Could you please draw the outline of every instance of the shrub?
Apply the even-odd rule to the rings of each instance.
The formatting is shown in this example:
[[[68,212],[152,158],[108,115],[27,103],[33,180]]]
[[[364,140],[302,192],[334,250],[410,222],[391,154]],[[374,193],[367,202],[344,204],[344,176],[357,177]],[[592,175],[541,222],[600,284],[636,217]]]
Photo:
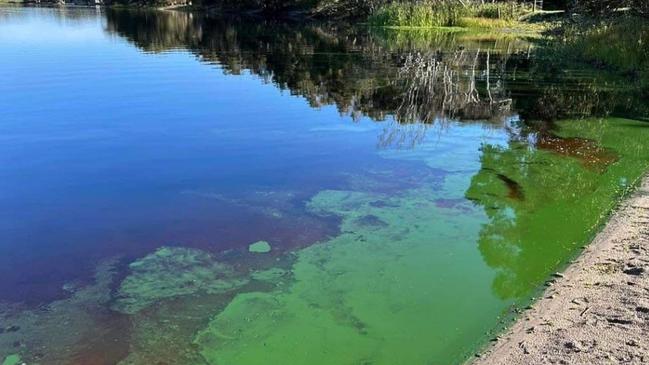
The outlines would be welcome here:
[[[644,18],[632,17],[621,17],[611,21],[605,21],[584,25],[576,25],[565,29],[563,37],[566,48],[570,53],[578,55],[581,59],[590,61],[602,67],[608,66],[629,74],[638,74],[640,79],[649,85],[649,42],[645,41],[649,38],[649,25]]]
[[[511,1],[507,2],[478,4],[473,6],[472,15],[476,17],[507,20],[515,20],[532,10],[524,4]]]
[[[581,12],[593,15],[604,16],[608,16],[620,9],[629,8],[631,12],[647,17],[649,14],[649,1],[645,0],[574,0],[573,11]]]

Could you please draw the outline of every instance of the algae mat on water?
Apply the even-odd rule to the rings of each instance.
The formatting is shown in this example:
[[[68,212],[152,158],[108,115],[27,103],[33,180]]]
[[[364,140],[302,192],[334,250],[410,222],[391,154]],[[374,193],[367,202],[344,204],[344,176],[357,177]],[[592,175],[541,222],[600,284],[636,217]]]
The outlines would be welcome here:
[[[247,283],[247,278],[238,277],[230,267],[213,259],[211,255],[200,250],[178,247],[162,247],[155,252],[130,264],[131,273],[121,284],[113,309],[128,314],[133,314],[156,302],[167,299],[200,292],[204,292],[209,294],[226,292],[241,287]]]
[[[630,190],[647,169],[649,160],[649,123],[638,122],[620,119],[607,120],[567,121],[560,123],[556,136],[535,135],[535,148],[519,138],[513,138],[506,147],[485,145],[482,149],[482,169],[473,178],[466,196],[482,206],[489,217],[489,222],[481,230],[478,246],[486,262],[498,271],[493,286],[493,291],[503,298],[524,298],[572,256],[594,235],[621,196]],[[509,186],[502,181],[504,176],[516,186]],[[515,194],[511,189],[519,189]]]
[[[215,364],[257,364],[266,363],[321,364],[398,363],[406,359],[411,363],[423,363],[467,340],[466,334],[485,331],[495,323],[502,302],[489,294],[489,283],[492,277],[473,246],[484,214],[468,205],[456,206],[456,214],[443,213],[435,202],[441,192],[426,188],[409,190],[401,196],[389,197],[372,194],[342,191],[322,191],[310,201],[310,209],[323,214],[337,214],[343,217],[342,234],[327,242],[300,251],[293,272],[296,282],[286,291],[240,294],[197,338],[205,357]],[[450,268],[447,264],[456,254],[464,258]],[[472,310],[473,303],[481,299],[483,304],[480,311]],[[436,328],[452,328],[452,331],[435,331]],[[445,285],[450,280],[456,285]],[[435,268],[445,268],[443,273]]]
[[[303,364],[444,364],[460,362],[484,340],[485,334],[499,325],[499,320],[512,305],[526,302],[547,277],[577,251],[591,236],[618,199],[646,171],[649,155],[649,125],[626,120],[563,121],[554,137],[566,142],[559,147],[542,145],[540,136],[511,135],[507,145],[482,143],[478,171],[455,172],[441,187],[425,185],[392,196],[348,191],[322,191],[309,202],[310,209],[321,214],[337,214],[343,218],[340,236],[300,251],[293,269],[294,283],[288,288],[268,293],[256,292],[239,294],[194,340],[207,361],[212,364],[235,365],[280,363]],[[602,159],[601,164],[594,166],[587,160],[595,153],[616,157]],[[421,158],[431,165],[437,163],[435,157],[422,154]],[[473,204],[457,195],[459,185]],[[589,138],[593,141],[572,140],[568,137]],[[440,201],[460,201],[451,206]]]
[[[12,354],[7,356],[2,363],[2,365],[16,365],[20,363],[20,356],[16,354]]]

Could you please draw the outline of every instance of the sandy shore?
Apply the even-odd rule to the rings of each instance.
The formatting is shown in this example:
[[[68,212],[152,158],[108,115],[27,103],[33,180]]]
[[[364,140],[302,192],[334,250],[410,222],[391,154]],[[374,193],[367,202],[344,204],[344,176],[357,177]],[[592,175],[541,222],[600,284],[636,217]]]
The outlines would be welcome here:
[[[562,274],[557,274],[556,279],[548,288],[541,299],[537,302],[489,349],[480,357],[473,361],[474,365],[499,364],[649,364],[649,177],[646,177],[637,191],[620,206],[604,229],[578,259]]]

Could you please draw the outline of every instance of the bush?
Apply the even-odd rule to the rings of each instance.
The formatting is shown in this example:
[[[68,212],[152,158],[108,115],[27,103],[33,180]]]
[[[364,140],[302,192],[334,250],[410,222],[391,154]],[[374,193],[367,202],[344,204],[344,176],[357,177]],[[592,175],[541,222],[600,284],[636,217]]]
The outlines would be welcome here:
[[[637,75],[636,79],[643,81],[649,86],[649,42],[645,41],[649,38],[649,25],[645,19],[634,17],[621,17],[611,21],[604,21],[586,25],[578,25],[566,28],[563,36],[566,47],[570,52],[578,55],[581,59],[590,61],[602,67],[607,66],[629,74]]]
[[[465,1],[466,6],[459,1],[439,0],[428,0],[421,2],[396,2],[382,5],[369,16],[369,23],[378,26],[400,26],[419,27],[456,26],[466,24],[466,18],[496,19],[501,22],[507,22],[516,20],[531,10],[528,6],[513,1],[482,4]]]
[[[488,3],[484,4],[474,5],[472,13],[472,16],[492,19],[515,20],[531,11],[531,9],[525,5],[517,2],[509,1],[511,2]]]
[[[616,12],[620,9],[629,8],[631,12],[647,17],[649,14],[649,1],[645,0],[574,0],[573,11],[581,12],[593,15],[602,16],[608,16]]]

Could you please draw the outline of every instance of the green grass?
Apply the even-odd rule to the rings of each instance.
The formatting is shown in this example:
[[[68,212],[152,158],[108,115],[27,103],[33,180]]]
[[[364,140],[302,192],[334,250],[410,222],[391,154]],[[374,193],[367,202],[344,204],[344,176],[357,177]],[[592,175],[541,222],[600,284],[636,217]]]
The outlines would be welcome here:
[[[428,3],[415,4],[407,3],[392,3],[380,8],[369,17],[369,24],[377,26],[395,26],[418,27],[428,27],[455,26],[460,18],[469,15],[469,9],[462,6],[450,3],[436,3],[432,4]]]
[[[457,26],[468,28],[490,29],[499,28],[505,28],[517,26],[518,22],[511,20],[489,18],[473,17],[463,17],[458,20]]]
[[[505,3],[487,3],[473,6],[472,12],[475,17],[484,18],[506,20],[513,21],[533,11],[526,5],[513,2],[507,2]]]
[[[424,2],[422,3],[392,3],[381,7],[369,16],[368,21],[370,25],[377,26],[402,27],[454,27],[458,26],[465,27],[492,28],[509,27],[521,17],[531,12],[526,6],[515,3],[499,3],[464,6],[459,3],[451,2]]]
[[[564,28],[563,38],[564,44],[564,51],[573,57],[577,57],[588,62],[594,63],[601,67],[609,67],[625,73],[638,74],[639,78],[649,85],[649,25],[645,19],[633,17],[621,17],[610,21],[568,27]]]

